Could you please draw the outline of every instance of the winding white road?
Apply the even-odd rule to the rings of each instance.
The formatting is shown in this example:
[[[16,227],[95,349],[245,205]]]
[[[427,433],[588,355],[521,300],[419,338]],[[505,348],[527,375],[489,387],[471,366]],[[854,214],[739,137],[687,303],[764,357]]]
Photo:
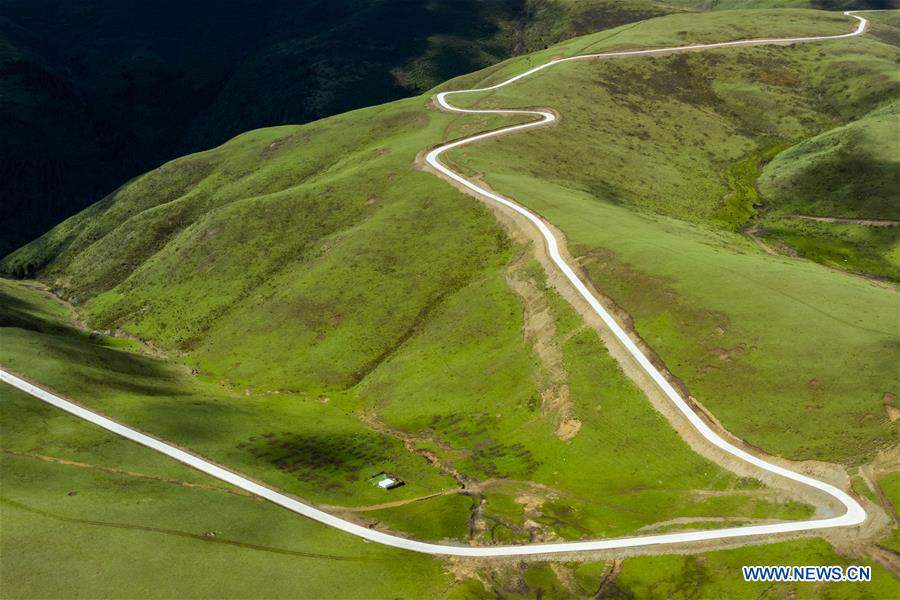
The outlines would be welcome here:
[[[790,533],[857,525],[865,521],[866,513],[858,502],[837,487],[768,462],[748,453],[725,440],[714,431],[695,413],[595,297],[561,256],[556,238],[544,222],[528,209],[479,186],[444,165],[438,158],[446,151],[487,138],[549,124],[555,120],[553,113],[543,110],[480,110],[456,108],[446,100],[449,95],[498,89],[556,64],[575,60],[651,55],[738,46],[797,43],[840,39],[861,35],[867,27],[867,20],[848,11],[843,13],[859,21],[853,32],[842,35],[748,40],[665,48],[598,53],[553,60],[493,86],[478,89],[443,92],[436,95],[436,102],[443,110],[462,113],[538,116],[538,120],[476,135],[439,146],[428,153],[426,159],[431,167],[478,195],[504,205],[522,215],[537,227],[546,242],[550,257],[570,282],[671,401],[710,443],[758,468],[819,490],[838,500],[847,509],[840,517],[689,532],[586,541],[506,546],[475,547],[428,543],[379,532],[337,517],[260,484],[165,442],[147,435],[57,396],[1,369],[0,380],[65,411],[299,514],[372,542],[428,554],[483,557],[554,554],[634,547],[679,544],[709,540]]]

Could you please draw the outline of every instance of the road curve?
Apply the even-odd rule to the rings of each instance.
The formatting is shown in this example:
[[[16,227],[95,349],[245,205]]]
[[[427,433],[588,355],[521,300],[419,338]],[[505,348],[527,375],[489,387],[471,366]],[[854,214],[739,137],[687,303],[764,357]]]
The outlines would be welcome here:
[[[481,187],[441,163],[438,157],[448,150],[494,136],[549,124],[555,120],[553,113],[545,110],[481,110],[456,108],[447,101],[448,95],[497,89],[559,63],[582,59],[640,56],[738,46],[795,43],[840,39],[861,35],[867,27],[867,20],[848,11],[843,13],[858,20],[859,24],[853,32],[844,35],[748,40],[665,48],[598,53],[553,60],[490,87],[438,93],[434,98],[441,109],[460,113],[538,116],[538,120],[476,135],[439,146],[427,154],[426,161],[435,170],[480,196],[504,205],[522,215],[537,227],[546,242],[550,257],[569,281],[666,395],[704,437],[714,445],[758,468],[817,489],[837,499],[846,509],[843,515],[831,518],[719,529],[599,540],[506,546],[477,547],[423,542],[381,532],[345,520],[313,507],[172,445],[119,423],[40,388],[4,370],[0,370],[0,380],[60,409],[163,454],[294,512],[361,538],[388,546],[429,554],[477,557],[496,557],[553,554],[636,547],[680,544],[710,540],[779,534],[857,525],[866,520],[865,510],[851,497],[837,487],[768,462],[750,454],[723,439],[700,418],[654,366],[611,315],[607,312],[561,256],[556,238],[548,227],[538,216],[516,203]]]

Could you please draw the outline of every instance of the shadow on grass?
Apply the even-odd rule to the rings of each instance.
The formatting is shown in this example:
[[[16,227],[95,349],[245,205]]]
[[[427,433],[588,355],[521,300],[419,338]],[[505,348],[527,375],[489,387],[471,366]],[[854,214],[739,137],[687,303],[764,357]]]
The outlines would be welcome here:
[[[56,514],[29,506],[4,497],[0,496],[0,503],[9,507],[34,514],[60,522],[155,533],[184,538],[199,541],[297,557],[345,561],[353,561],[374,560],[365,558],[311,553],[254,544],[232,540],[221,539],[205,534],[198,534],[179,530],[124,523],[118,523],[83,519]]]
[[[83,403],[156,435],[170,436],[179,443],[185,440],[213,440],[221,436],[221,424],[236,417],[237,407],[200,396],[179,374],[172,366],[161,360],[107,347],[87,333],[63,322],[57,322],[41,313],[39,303],[0,291],[0,329],[7,328],[1,355],[8,361],[7,367],[25,377],[41,377],[36,383],[48,386]]]
[[[31,335],[41,348],[40,355],[42,359],[55,359],[69,365],[94,369],[110,374],[102,382],[104,387],[113,387],[124,392],[154,396],[167,395],[176,396],[186,394],[175,384],[166,384],[161,382],[172,382],[175,376],[170,367],[163,362],[152,358],[103,346],[89,334],[65,323],[44,318],[38,305],[0,290],[0,328],[10,328],[19,329]],[[15,358],[15,351],[10,348],[6,352]]]
[[[81,333],[76,329],[68,325],[39,318],[31,313],[40,311],[39,306],[27,302],[22,299],[0,290],[0,327],[14,327],[37,332],[65,335],[77,335]]]

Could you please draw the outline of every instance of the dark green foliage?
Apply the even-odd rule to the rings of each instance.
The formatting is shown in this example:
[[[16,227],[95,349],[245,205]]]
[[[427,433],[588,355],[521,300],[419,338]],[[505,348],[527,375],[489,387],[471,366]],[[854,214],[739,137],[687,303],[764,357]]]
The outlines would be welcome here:
[[[322,436],[286,432],[270,432],[251,437],[238,444],[237,448],[248,452],[258,459],[269,463],[292,476],[338,495],[351,495],[350,491],[344,489],[347,483],[353,483],[369,478],[382,471],[390,459],[391,446],[388,439],[374,434],[347,436],[334,435]]]

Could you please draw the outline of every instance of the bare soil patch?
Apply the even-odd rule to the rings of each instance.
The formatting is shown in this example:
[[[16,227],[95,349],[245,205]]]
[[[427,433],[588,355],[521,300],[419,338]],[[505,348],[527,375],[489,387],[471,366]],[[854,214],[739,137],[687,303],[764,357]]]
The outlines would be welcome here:
[[[900,416],[900,409],[897,408],[896,403],[896,395],[892,393],[888,392],[883,395],[883,405],[888,417],[893,424]]]
[[[555,323],[546,295],[539,287],[537,282],[526,274],[523,267],[530,257],[527,253],[523,253],[510,264],[506,273],[506,280],[510,287],[520,297],[523,307],[523,332],[526,340],[530,341],[534,350],[540,361],[545,377],[544,388],[541,393],[541,413],[555,420],[555,434],[564,441],[572,439],[580,430],[581,422],[576,418],[574,404],[571,399],[567,372],[564,366],[562,350],[557,339]]]
[[[830,223],[849,224],[854,224],[872,227],[896,227],[900,226],[900,221],[884,219],[843,218],[839,217],[816,216],[798,215],[787,215],[791,218],[796,219]]]

